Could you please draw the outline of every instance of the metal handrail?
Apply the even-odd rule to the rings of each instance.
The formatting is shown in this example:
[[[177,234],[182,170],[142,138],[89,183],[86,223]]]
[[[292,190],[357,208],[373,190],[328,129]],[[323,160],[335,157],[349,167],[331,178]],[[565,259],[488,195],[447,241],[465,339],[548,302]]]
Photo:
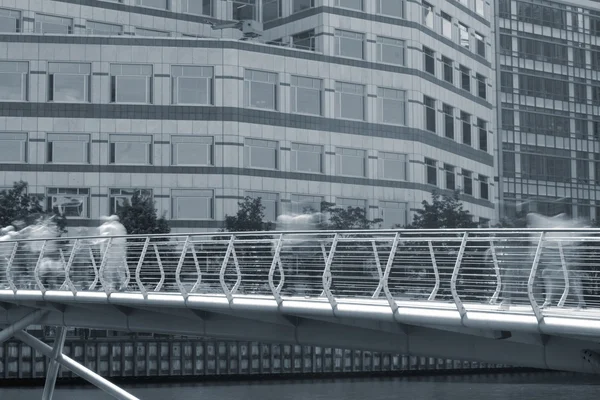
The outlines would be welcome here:
[[[102,291],[109,295],[115,292],[140,293],[146,300],[151,293],[174,293],[185,297],[201,295],[222,295],[232,304],[236,296],[249,295],[269,296],[280,305],[291,297],[302,296],[322,301],[324,296],[334,311],[340,299],[384,301],[395,314],[402,301],[412,300],[447,303],[464,319],[475,306],[508,300],[525,307],[540,321],[555,308],[580,307],[585,300],[587,308],[600,311],[600,275],[588,272],[600,270],[600,229],[585,228],[569,229],[486,229],[412,230],[298,231],[216,233],[212,232],[159,235],[95,236],[68,238],[11,240],[0,243],[0,290],[7,289],[17,293],[24,290],[85,292]],[[49,279],[40,267],[45,258],[55,261],[52,268],[64,268]]]

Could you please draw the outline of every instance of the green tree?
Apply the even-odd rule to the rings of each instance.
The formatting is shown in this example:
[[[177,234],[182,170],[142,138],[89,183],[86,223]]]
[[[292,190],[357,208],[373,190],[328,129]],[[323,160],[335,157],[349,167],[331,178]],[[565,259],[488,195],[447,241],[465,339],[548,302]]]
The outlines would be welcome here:
[[[155,203],[150,195],[143,194],[137,191],[132,197],[131,202],[126,201],[124,205],[118,210],[117,214],[121,222],[126,229],[128,234],[132,235],[145,234],[166,234],[170,233],[170,228],[164,214],[159,217],[156,210]]]
[[[355,207],[349,206],[345,208],[338,207],[333,203],[323,201],[321,204],[321,209],[323,213],[329,214],[328,219],[323,221],[319,224],[319,229],[330,230],[370,229],[377,227],[383,220],[379,218],[370,221],[367,217],[366,210],[361,207]]]
[[[0,227],[4,227],[10,225],[14,225],[18,229],[31,225],[38,222],[42,219],[53,217],[53,220],[63,234],[66,230],[66,217],[49,212],[44,211],[41,203],[41,199],[36,196],[27,193],[28,184],[22,180],[14,183],[12,188],[0,192]]]
[[[254,198],[247,196],[242,200],[244,201],[238,203],[239,208],[237,214],[233,216],[226,215],[225,222],[225,231],[233,232],[252,231],[264,231],[273,229],[273,223],[269,222],[264,222],[264,208],[260,197]]]
[[[430,203],[425,200],[422,203],[423,209],[417,210],[413,218],[413,222],[406,227],[410,229],[432,229],[455,228],[477,228],[477,223],[473,221],[473,217],[468,210],[464,209],[462,203],[459,198],[459,190],[455,191],[452,195],[441,194],[435,190],[432,193],[432,202]]]

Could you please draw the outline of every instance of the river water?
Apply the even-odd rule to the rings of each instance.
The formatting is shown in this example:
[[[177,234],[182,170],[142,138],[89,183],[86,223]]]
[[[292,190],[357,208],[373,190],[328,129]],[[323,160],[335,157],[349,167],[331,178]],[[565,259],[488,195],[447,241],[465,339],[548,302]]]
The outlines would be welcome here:
[[[524,372],[496,374],[440,376],[430,377],[318,379],[195,383],[173,384],[144,384],[122,385],[132,394],[144,400],[254,400],[398,400],[402,399],[419,400],[560,400],[597,400],[600,395],[600,376],[579,375],[567,373]],[[103,400],[112,398],[97,389],[87,386],[66,386],[58,385],[53,400]],[[0,388],[0,400],[37,400],[41,398],[42,388]]]

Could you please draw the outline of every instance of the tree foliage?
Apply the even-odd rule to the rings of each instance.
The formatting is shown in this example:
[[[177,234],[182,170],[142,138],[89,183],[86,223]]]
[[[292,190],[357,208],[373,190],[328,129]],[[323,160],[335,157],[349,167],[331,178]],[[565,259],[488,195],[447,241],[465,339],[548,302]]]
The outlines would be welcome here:
[[[254,231],[272,230],[274,225],[270,222],[264,222],[264,208],[260,197],[254,198],[247,196],[242,200],[244,201],[238,203],[239,208],[237,214],[233,216],[226,215],[225,222],[225,230],[231,232]]]
[[[345,208],[335,206],[335,204],[323,201],[321,204],[321,209],[323,213],[329,214],[329,219],[322,221],[319,225],[319,229],[330,230],[368,229],[371,229],[378,226],[383,220],[379,218],[372,220],[367,219],[366,209],[359,207],[355,207],[349,206]]]
[[[406,227],[410,229],[432,229],[455,228],[477,228],[477,223],[473,221],[473,217],[471,213],[464,209],[462,203],[459,198],[459,191],[455,191],[452,195],[441,194],[435,190],[432,193],[432,203],[425,200],[422,202],[423,208],[416,211],[412,223]]]
[[[135,235],[140,234],[166,234],[170,232],[170,228],[164,215],[159,217],[155,207],[155,203],[150,195],[137,192],[132,197],[131,202],[126,201],[124,205],[118,210],[117,215],[129,234]]]
[[[4,227],[10,225],[14,225],[17,229],[34,224],[43,218],[47,218],[53,216],[53,220],[57,225],[61,232],[66,231],[66,217],[49,212],[45,212],[41,203],[41,199],[36,196],[27,193],[28,184],[22,180],[14,183],[12,188],[0,192],[0,227]]]

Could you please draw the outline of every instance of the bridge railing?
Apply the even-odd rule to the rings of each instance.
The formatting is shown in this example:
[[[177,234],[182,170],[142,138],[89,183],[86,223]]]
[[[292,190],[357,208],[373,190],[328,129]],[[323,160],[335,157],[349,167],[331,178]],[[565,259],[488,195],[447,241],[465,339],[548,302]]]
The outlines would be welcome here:
[[[26,240],[0,242],[0,290],[61,290],[79,292],[91,291],[140,293],[145,296],[154,292],[190,295],[225,295],[230,301],[238,294],[271,296],[279,302],[286,298],[297,296],[327,299],[334,307],[339,299],[387,300],[393,309],[401,301],[444,302],[455,305],[461,312],[474,305],[506,303],[531,306],[536,315],[546,306],[571,307],[600,307],[600,230],[590,229],[533,229],[511,230],[480,229],[476,230],[394,230],[211,233],[110,237],[90,237]]]

